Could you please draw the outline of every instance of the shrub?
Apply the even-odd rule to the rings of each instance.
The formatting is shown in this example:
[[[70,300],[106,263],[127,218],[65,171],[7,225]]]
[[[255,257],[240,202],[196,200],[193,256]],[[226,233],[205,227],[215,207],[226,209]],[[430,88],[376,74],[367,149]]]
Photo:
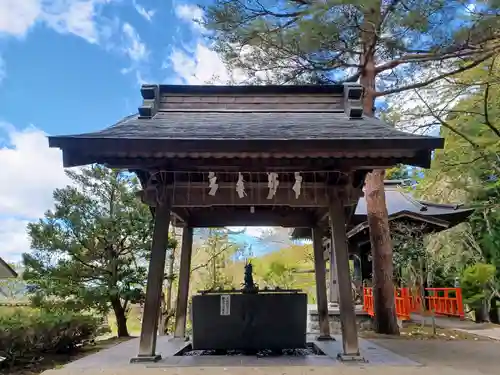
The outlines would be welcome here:
[[[478,263],[466,268],[463,272],[460,285],[462,289],[464,301],[465,303],[474,309],[478,309],[482,307],[485,302],[488,301],[491,295],[491,286],[493,282],[496,270],[494,266],[490,264]]]
[[[50,312],[34,309],[25,308],[19,309],[1,310],[0,315],[0,356],[5,358],[2,365],[9,366],[38,358],[46,353],[68,353],[87,342],[93,339],[102,332],[101,320],[84,314],[69,312]]]

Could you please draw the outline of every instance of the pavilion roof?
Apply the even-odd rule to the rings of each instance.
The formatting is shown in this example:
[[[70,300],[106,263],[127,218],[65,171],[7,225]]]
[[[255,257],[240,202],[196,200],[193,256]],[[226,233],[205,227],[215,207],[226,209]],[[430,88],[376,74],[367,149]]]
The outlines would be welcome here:
[[[461,204],[442,204],[424,201],[413,198],[411,193],[402,188],[403,181],[397,180],[390,180],[384,182],[385,188],[386,205],[388,212],[389,220],[407,220],[415,222],[424,222],[436,230],[443,230],[454,226],[464,221],[473,213],[474,209],[465,207]],[[365,197],[361,197],[351,218],[349,227],[348,238],[352,237],[368,227],[367,218],[367,209]],[[292,238],[311,238],[311,233],[309,228],[296,228],[292,234]]]
[[[350,119],[342,112],[334,111],[286,110],[274,111],[268,110],[260,111],[244,109],[246,110],[213,110],[209,111],[179,110],[166,111],[157,113],[153,119],[146,119],[137,114],[126,117],[114,125],[103,130],[95,132],[66,136],[70,138],[110,138],[133,139],[200,140],[324,140],[335,139],[344,142],[363,140],[373,144],[379,144],[384,140],[399,140],[409,145],[419,141],[424,147],[437,138],[415,135],[397,130],[377,118],[369,117],[358,119]]]
[[[434,218],[443,220],[448,222],[453,226],[465,220],[474,210],[471,208],[466,208],[461,204],[442,204],[424,201],[413,198],[412,194],[402,188],[402,181],[396,180],[384,182],[385,188],[386,205],[389,216],[397,215],[404,213],[415,214],[424,218]],[[358,202],[353,218],[357,223],[365,221],[367,217],[367,209],[365,197],[361,197]]]
[[[1,258],[0,259],[0,279],[9,278],[13,278],[17,277],[17,274],[13,268],[6,262]]]
[[[130,159],[159,158],[203,158],[218,157],[231,158],[254,157],[379,158],[378,162],[367,165],[373,167],[395,165],[395,159],[402,160],[406,163],[425,167],[429,166],[431,150],[443,147],[444,141],[440,138],[412,134],[399,131],[376,118],[363,116],[360,97],[363,93],[360,85],[340,85],[278,86],[202,86],[144,85],[141,90],[144,101],[137,114],[129,116],[103,130],[89,133],[49,137],[49,146],[63,149],[64,166],[74,166],[100,162],[116,168],[128,167]]]

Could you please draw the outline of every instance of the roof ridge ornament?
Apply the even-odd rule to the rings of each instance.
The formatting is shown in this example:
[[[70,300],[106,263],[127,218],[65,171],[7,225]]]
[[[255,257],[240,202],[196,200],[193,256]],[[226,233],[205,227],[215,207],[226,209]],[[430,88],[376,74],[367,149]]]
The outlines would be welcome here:
[[[150,119],[154,117],[158,110],[159,106],[159,101],[160,97],[159,92],[159,86],[152,84],[143,84],[141,87],[141,94],[143,98],[143,104],[138,109],[139,115],[139,119]]]
[[[344,88],[344,111],[350,119],[359,119],[363,118],[363,109],[362,100],[364,91],[363,86],[357,83],[347,82],[343,84]]]

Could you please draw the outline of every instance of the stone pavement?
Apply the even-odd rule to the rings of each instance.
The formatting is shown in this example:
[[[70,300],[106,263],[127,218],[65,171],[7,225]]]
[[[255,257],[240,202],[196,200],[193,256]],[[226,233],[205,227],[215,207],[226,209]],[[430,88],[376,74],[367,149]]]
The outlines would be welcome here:
[[[449,341],[435,339],[419,340],[395,339],[374,339],[373,342],[394,352],[409,358],[422,364],[425,368],[429,367],[452,368],[458,371],[464,371],[467,373],[500,374],[500,342],[490,341],[457,340]]]
[[[137,369],[147,367],[165,368],[170,367],[215,367],[254,366],[335,366],[343,364],[336,357],[342,350],[341,337],[336,335],[336,341],[315,341],[313,337],[308,338],[307,342],[313,342],[327,355],[323,356],[309,356],[303,357],[283,356],[259,358],[255,356],[173,356],[177,352],[188,344],[183,340],[173,339],[169,337],[158,337],[157,344],[158,353],[162,354],[162,358],[159,362],[150,364],[130,364],[129,360],[137,354],[139,339],[133,339],[84,357],[65,365],[63,369],[67,370],[108,369],[114,369],[132,366]],[[362,356],[368,361],[367,365],[419,366],[419,364],[378,345],[368,340],[360,339],[359,343]]]
[[[368,361],[367,363],[351,362],[340,362],[334,358],[341,345],[340,341],[318,343],[329,356],[287,357],[274,357],[262,358],[238,356],[229,356],[168,357],[155,364],[128,364],[129,359],[136,354],[139,339],[133,339],[75,361],[61,368],[47,371],[43,375],[158,375],[269,375],[329,375],[333,373],[341,375],[428,375],[433,372],[442,375],[498,375],[500,366],[500,342],[490,341],[477,341],[411,340],[399,338],[360,340],[361,353]],[[182,342],[163,337],[158,340],[159,351],[166,354],[182,346]]]
[[[417,367],[383,366],[378,367],[357,365],[356,366],[342,365],[334,367],[315,367],[311,366],[277,367],[195,367],[143,368],[139,372],[137,368],[130,367],[118,369],[90,369],[78,371],[51,370],[43,373],[43,375],[143,375],[256,375],[428,375],[432,374],[447,375],[483,375],[486,374],[476,369],[468,370],[450,367],[434,366]],[[498,374],[498,372],[490,374]]]
[[[397,366],[420,367],[419,363],[399,355],[368,340],[360,339],[360,348],[362,356],[366,359],[367,363],[347,363],[339,361],[336,357],[341,350],[341,337],[337,336],[335,341],[316,342],[313,337],[307,340],[315,343],[327,355],[321,356],[314,355],[303,357],[284,356],[259,358],[255,356],[175,356],[173,355],[188,343],[167,337],[159,337],[157,342],[158,352],[162,354],[162,360],[156,363],[140,364],[130,364],[129,360],[136,355],[138,346],[138,338],[124,342],[72,362],[59,369],[47,371],[43,374],[47,375],[51,374],[56,375],[103,373],[108,374],[129,374],[131,370],[136,374],[153,369],[160,369],[168,372],[168,369],[193,368],[251,368],[257,367],[261,368],[306,367],[342,368],[352,366],[356,367]]]
[[[467,320],[461,320],[457,318],[453,318],[436,316],[435,319],[437,327],[459,331],[491,339],[500,341],[500,325],[495,325],[487,323],[477,323]],[[411,314],[411,320],[418,323],[422,321],[422,316],[419,314]],[[432,323],[432,317],[426,315],[425,320],[425,324],[430,326]]]

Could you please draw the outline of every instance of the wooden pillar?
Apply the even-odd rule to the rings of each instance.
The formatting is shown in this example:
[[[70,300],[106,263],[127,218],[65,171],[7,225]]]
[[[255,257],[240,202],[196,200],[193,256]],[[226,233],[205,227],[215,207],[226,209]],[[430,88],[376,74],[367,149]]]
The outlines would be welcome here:
[[[348,247],[346,233],[346,225],[344,207],[342,201],[334,195],[330,198],[329,212],[332,236],[332,254],[335,253],[337,275],[339,286],[339,304],[342,336],[343,352],[339,354],[339,358],[346,360],[363,360],[360,356],[358,343],[356,318],[352,293],[351,288],[351,281],[349,265]]]
[[[182,238],[182,242],[178,288],[176,307],[175,326],[175,330],[174,337],[180,338],[184,338],[186,334],[186,326],[189,288],[191,265],[192,248],[193,240],[193,228],[187,226],[183,228]]]
[[[320,334],[317,340],[332,340],[330,333],[328,314],[328,307],[326,283],[326,269],[324,257],[323,242],[323,232],[318,226],[312,229],[313,237],[314,258],[315,270],[316,291],[318,316],[319,322]]]
[[[131,359],[131,362],[149,362],[161,359],[161,355],[156,353],[156,344],[161,298],[165,268],[166,253],[168,245],[168,240],[171,205],[169,201],[156,205],[154,228],[148,274],[145,300],[139,346],[139,353],[137,357]]]

